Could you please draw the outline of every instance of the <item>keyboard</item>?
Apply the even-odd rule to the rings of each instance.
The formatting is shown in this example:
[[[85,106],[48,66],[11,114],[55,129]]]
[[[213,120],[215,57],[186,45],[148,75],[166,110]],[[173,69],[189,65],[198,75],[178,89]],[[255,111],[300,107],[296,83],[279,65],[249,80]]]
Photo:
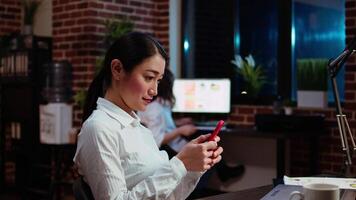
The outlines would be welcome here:
[[[209,127],[214,127],[214,129],[218,122],[218,121],[213,120],[215,121],[196,121],[193,123],[197,126],[202,127],[204,126]]]
[[[214,130],[216,126],[196,126],[197,130],[200,131],[210,131],[210,132],[214,131]],[[221,129],[221,131],[227,130],[226,129],[226,128],[224,125]]]
[[[200,121],[194,122],[195,126],[196,126],[197,130],[201,131],[205,131],[212,132],[216,129],[215,128],[219,121],[215,120],[210,120],[208,121]],[[221,131],[227,130],[226,129],[226,125],[227,127],[226,121],[224,125],[221,129]]]

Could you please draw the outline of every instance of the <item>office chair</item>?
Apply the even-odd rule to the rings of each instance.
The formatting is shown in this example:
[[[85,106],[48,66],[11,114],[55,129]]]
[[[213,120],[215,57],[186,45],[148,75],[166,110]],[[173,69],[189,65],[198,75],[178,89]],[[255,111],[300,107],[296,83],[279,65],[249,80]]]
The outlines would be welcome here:
[[[76,179],[73,184],[73,190],[74,196],[76,200],[94,200],[94,198],[92,194],[91,190],[89,186],[83,179],[83,177],[79,177],[81,178]]]

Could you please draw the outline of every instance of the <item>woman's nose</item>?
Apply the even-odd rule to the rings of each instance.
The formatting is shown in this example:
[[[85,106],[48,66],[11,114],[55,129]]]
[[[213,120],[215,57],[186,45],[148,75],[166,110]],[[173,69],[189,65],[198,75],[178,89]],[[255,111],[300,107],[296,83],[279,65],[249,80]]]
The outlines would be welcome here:
[[[150,88],[148,91],[149,95],[154,96],[158,95],[157,94],[157,87],[155,88]]]

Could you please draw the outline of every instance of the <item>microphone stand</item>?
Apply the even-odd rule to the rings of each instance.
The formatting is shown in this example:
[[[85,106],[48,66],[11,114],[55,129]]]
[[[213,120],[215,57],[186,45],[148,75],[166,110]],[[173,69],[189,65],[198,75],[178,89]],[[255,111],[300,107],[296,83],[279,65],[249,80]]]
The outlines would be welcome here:
[[[337,112],[336,117],[341,140],[342,149],[345,154],[345,161],[343,166],[342,173],[347,178],[350,174],[350,169],[352,162],[353,153],[356,149],[356,147],[350,127],[345,114],[343,114],[340,101],[336,77],[341,68],[348,58],[351,55],[356,51],[352,49],[347,49],[341,53],[337,58],[329,62],[328,67],[328,73],[331,79],[332,83],[333,93],[336,105],[336,110]],[[352,147],[349,147],[349,142],[348,137],[349,135]]]

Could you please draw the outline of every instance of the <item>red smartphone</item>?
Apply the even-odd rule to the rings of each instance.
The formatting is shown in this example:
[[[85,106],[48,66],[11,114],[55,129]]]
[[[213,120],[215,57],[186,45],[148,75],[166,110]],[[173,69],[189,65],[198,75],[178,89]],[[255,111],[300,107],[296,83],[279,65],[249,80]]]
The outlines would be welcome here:
[[[224,121],[222,120],[220,120],[217,124],[213,132],[210,137],[209,137],[207,141],[214,141],[214,138],[217,136],[224,124]]]

